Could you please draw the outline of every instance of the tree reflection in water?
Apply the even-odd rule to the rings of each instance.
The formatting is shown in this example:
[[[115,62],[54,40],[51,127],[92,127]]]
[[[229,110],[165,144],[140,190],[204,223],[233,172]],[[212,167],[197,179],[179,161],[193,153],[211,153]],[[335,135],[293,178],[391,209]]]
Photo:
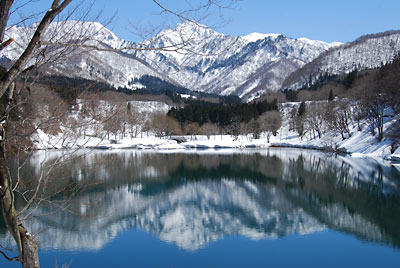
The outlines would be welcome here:
[[[276,238],[294,234],[304,234],[326,229],[333,229],[355,235],[361,239],[400,247],[400,219],[399,172],[390,166],[368,159],[352,158],[347,156],[329,155],[319,152],[283,149],[233,151],[166,153],[130,150],[118,151],[97,151],[83,157],[71,160],[51,173],[59,179],[45,190],[51,192],[71,184],[79,186],[80,191],[70,203],[67,210],[60,210],[50,205],[42,207],[34,213],[48,216],[35,217],[29,222],[38,234],[41,248],[78,250],[99,249],[123,231],[133,229],[142,229],[184,249],[192,251],[206,246],[210,242],[234,235],[242,235],[253,239]],[[37,174],[41,155],[35,155],[23,169],[26,174]],[[5,239],[5,228],[1,226],[1,240]],[[60,200],[66,196],[56,196]]]

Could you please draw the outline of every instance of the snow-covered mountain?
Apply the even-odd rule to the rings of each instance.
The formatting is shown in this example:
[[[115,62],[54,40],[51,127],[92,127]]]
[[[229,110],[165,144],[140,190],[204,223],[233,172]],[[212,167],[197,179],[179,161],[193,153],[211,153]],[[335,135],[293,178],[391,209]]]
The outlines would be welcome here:
[[[322,54],[314,60],[290,75],[285,81],[283,87],[291,89],[296,89],[300,88],[305,84],[310,82],[310,76],[313,80],[324,74],[332,75],[336,75],[348,73],[355,70],[362,70],[380,67],[383,64],[393,61],[394,57],[400,52],[400,31],[389,31],[383,33],[368,35],[359,38],[353,42],[334,48]]]
[[[122,47],[129,46],[133,44],[120,39],[116,35],[99,23],[95,22],[65,21],[67,22],[55,22],[51,24],[47,32],[45,33],[44,40],[56,43],[68,43],[73,45],[61,48],[51,45],[42,46],[36,53],[32,60],[27,66],[34,64],[36,61],[48,63],[44,66],[44,71],[49,74],[65,76],[76,78],[82,78],[106,83],[116,88],[121,87],[132,89],[143,88],[141,84],[135,81],[144,76],[149,76],[154,77],[175,85],[178,84],[159,72],[147,63],[135,57],[134,55],[121,52],[116,52],[104,51],[111,48],[116,49]],[[2,65],[8,66],[19,57],[28,43],[36,28],[35,24],[29,27],[20,27],[16,26],[8,28],[6,34],[6,38],[15,38],[14,42],[4,50],[0,58]],[[76,40],[85,40],[78,44]],[[90,46],[94,46],[99,49],[91,49]],[[80,45],[76,48],[75,44]]]
[[[283,81],[288,75],[338,43],[329,44],[324,42],[311,40],[304,38],[292,39],[279,34],[264,34],[254,33],[243,37],[221,34],[203,25],[198,25],[191,23],[182,23],[172,30],[167,30],[146,41],[146,45],[153,47],[163,47],[190,41],[179,53],[154,50],[150,51],[135,51],[134,55],[144,60],[187,88],[198,91],[223,95],[235,94],[246,100],[250,100],[269,90],[274,91],[280,89]]]
[[[337,43],[328,44],[320,41],[315,41],[304,38],[292,39],[279,34],[264,34],[254,33],[243,37],[221,34],[205,26],[187,22],[177,25],[175,29],[166,30],[144,42],[143,46],[152,47],[174,47],[178,44],[179,50],[172,49],[162,50],[125,50],[119,53],[103,51],[108,48],[118,49],[134,44],[120,39],[108,29],[96,22],[67,21],[52,23],[45,36],[46,41],[75,43],[77,39],[86,40],[85,45],[96,46],[101,50],[94,50],[82,47],[78,48],[74,47],[62,50],[53,46],[47,46],[38,51],[35,60],[39,59],[43,55],[63,55],[62,61],[50,63],[46,71],[53,74],[70,76],[105,82],[115,87],[122,87],[134,89],[144,87],[136,81],[144,75],[157,78],[178,86],[182,86],[192,90],[223,95],[235,94],[246,100],[250,100],[269,90],[278,90],[288,75],[330,48],[337,45]],[[8,65],[21,54],[35,28],[35,25],[27,28],[14,26],[8,29],[5,37],[13,37],[16,41],[3,52],[0,61],[3,65]]]
[[[88,46],[95,46],[99,48],[95,50],[84,47],[70,47],[62,49],[47,45],[40,49],[30,64],[50,57],[62,59],[47,64],[46,73],[76,77],[107,83],[116,88],[120,87],[134,90],[144,87],[141,77],[152,77],[176,86],[191,90],[222,95],[237,95],[247,102],[268,91],[275,91],[283,88],[296,89],[322,75],[328,74],[333,75],[347,73],[357,68],[359,70],[379,67],[382,63],[391,62],[400,50],[400,31],[393,31],[361,37],[354,42],[343,45],[337,42],[330,44],[305,38],[294,39],[278,34],[270,34],[252,33],[242,37],[221,34],[206,26],[187,22],[177,25],[175,29],[168,29],[142,43],[135,45],[145,48],[167,48],[163,50],[123,50],[119,52],[104,51],[110,48],[119,49],[136,44],[122,40],[98,22],[65,21],[52,23],[44,38],[53,42],[74,43],[78,40],[87,40],[83,43]],[[10,27],[6,33],[6,38],[13,37],[16,41],[1,52],[0,63],[8,67],[22,52],[34,30],[36,25],[28,27]]]

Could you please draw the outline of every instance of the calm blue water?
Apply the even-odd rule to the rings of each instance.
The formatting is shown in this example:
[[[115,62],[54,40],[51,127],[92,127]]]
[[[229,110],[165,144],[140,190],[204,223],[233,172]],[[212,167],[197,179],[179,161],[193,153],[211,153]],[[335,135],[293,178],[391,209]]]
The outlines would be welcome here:
[[[330,155],[317,152],[283,149],[271,149],[262,151],[200,152],[172,154],[131,151],[97,152],[78,160],[73,161],[60,168],[60,173],[52,174],[60,180],[47,190],[54,191],[65,181],[83,184],[82,189],[64,211],[50,207],[39,208],[38,214],[55,213],[50,216],[41,216],[30,222],[30,230],[39,235],[41,267],[69,264],[73,267],[400,267],[400,172],[388,163],[379,163],[373,160]],[[35,172],[38,161],[36,157],[27,168],[27,172]],[[0,259],[0,267],[20,267],[6,262]],[[5,229],[1,226],[0,239],[6,241]]]
[[[55,262],[71,264],[71,267],[210,267],[399,267],[400,259],[400,251],[378,244],[363,242],[352,236],[330,230],[302,236],[294,235],[273,240],[267,239],[255,241],[242,237],[227,237],[219,241],[212,243],[205,248],[194,251],[186,251],[175,246],[161,241],[157,238],[145,232],[137,230],[132,230],[121,234],[99,251],[76,252],[54,251],[42,252],[41,257],[42,267],[51,267]]]

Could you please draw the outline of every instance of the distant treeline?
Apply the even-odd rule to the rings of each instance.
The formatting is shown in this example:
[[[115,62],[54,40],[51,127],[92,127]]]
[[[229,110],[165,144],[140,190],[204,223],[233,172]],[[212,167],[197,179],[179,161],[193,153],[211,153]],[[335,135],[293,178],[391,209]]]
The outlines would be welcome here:
[[[247,123],[253,119],[257,119],[260,115],[267,111],[278,110],[277,100],[271,102],[265,101],[259,102],[225,105],[196,101],[192,101],[183,108],[171,108],[167,115],[176,119],[180,124],[197,123],[201,126],[205,123],[212,123],[223,127],[235,123]]]
[[[144,75],[139,78],[135,78],[127,84],[129,85],[139,84],[145,87],[140,89],[135,90],[136,93],[155,94],[163,94],[167,91],[169,91],[180,94],[189,94],[190,91],[186,88],[178,86],[154,76],[146,75]],[[132,92],[131,88],[127,90]]]
[[[168,96],[173,102],[178,103],[182,101],[186,101],[180,98],[180,94],[194,95],[198,98],[203,99],[209,98],[218,100],[220,103],[229,104],[234,104],[241,103],[241,99],[237,96],[233,95],[229,96],[221,96],[217,94],[201,92],[197,91],[192,91],[186,88],[177,86],[170,83],[159,78],[147,75],[145,75],[139,78],[135,78],[129,85],[136,83],[138,83],[144,86],[144,88],[135,90],[136,93],[141,94],[164,94]],[[121,91],[123,89],[118,89]],[[132,92],[132,90],[128,89],[129,90]]]
[[[185,88],[177,86],[156,77],[145,75],[140,78],[137,78],[127,84],[131,85],[135,83],[138,83],[144,86],[144,88],[134,90],[129,88],[121,87],[117,88],[117,89],[106,83],[94,81],[82,78],[68,78],[70,77],[51,75],[53,76],[42,76],[38,82],[44,85],[49,86],[62,98],[69,103],[74,103],[76,99],[83,91],[96,92],[103,92],[108,91],[121,93],[129,95],[161,95],[165,94],[168,97],[175,103],[182,103],[186,101],[180,97],[180,94],[184,94],[193,95],[201,99],[214,99],[223,104],[234,104],[241,103],[241,99],[237,96],[234,95],[230,96],[222,96],[215,94],[193,91],[191,91]]]

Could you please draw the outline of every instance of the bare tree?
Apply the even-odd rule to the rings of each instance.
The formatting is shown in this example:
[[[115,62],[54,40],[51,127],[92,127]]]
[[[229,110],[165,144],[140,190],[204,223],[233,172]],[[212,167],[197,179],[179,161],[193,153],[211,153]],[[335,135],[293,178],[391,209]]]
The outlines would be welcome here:
[[[324,115],[324,109],[321,103],[313,103],[309,105],[308,110],[305,121],[306,122],[306,126],[310,133],[312,133],[314,140],[316,136],[315,133],[317,133],[319,138],[321,138],[324,130],[324,122],[325,124]]]
[[[391,148],[391,152],[393,153],[399,148],[400,142],[400,119],[394,121],[394,122],[389,128],[386,136],[392,140]],[[396,116],[399,118],[400,118],[400,116]]]
[[[305,124],[305,122],[307,111],[307,106],[305,102],[303,102],[299,104],[301,105],[294,105],[291,110],[290,112],[289,123],[289,130],[297,132],[301,139],[303,138],[307,131]]]
[[[129,129],[130,138],[137,137],[138,131],[139,126],[138,126],[142,118],[141,118],[140,114],[134,106],[133,108],[131,102],[129,102],[127,103],[126,112],[126,118],[125,118],[127,126]]]
[[[350,132],[350,127],[353,121],[353,114],[352,109],[355,109],[350,101],[346,99],[342,99],[335,102],[335,106],[329,111],[330,116],[329,116],[327,121],[329,128],[341,134],[343,140],[347,138],[352,136],[351,130]]]
[[[358,131],[360,131],[362,130],[361,121],[366,117],[364,109],[363,109],[361,104],[360,104],[359,100],[358,100],[354,102],[352,111],[352,115],[353,119],[357,122],[357,127]]]
[[[201,129],[199,124],[197,122],[193,122],[188,124],[184,127],[185,133],[187,135],[191,135],[193,140],[193,135],[197,135],[201,133]]]
[[[384,123],[384,114],[385,110],[389,105],[389,99],[387,95],[384,91],[373,88],[367,88],[365,91],[361,100],[361,104],[365,112],[366,118],[369,122],[371,134],[375,136],[377,134],[376,138],[380,141],[383,139],[384,135],[383,127]]]
[[[261,131],[265,132],[267,136],[267,141],[270,142],[270,139],[271,135],[277,135],[277,132],[280,128],[282,124],[282,119],[279,111],[267,111],[260,116],[258,120],[259,122]]]
[[[201,126],[201,134],[206,135],[209,140],[210,138],[210,136],[213,135],[218,135],[220,130],[217,124],[210,123],[206,123]]]
[[[110,133],[114,135],[114,139],[117,140],[117,136],[120,131],[121,131],[121,127],[123,118],[122,111],[119,107],[115,106],[110,106],[104,117],[104,129],[107,133],[107,139],[110,139]]]
[[[38,248],[36,238],[27,231],[20,220],[19,217],[25,210],[17,211],[14,205],[14,192],[15,186],[11,186],[11,181],[6,172],[6,154],[5,145],[6,137],[4,132],[0,144],[0,188],[1,206],[4,220],[8,230],[14,239],[18,249],[18,261],[25,267],[39,267],[39,261],[37,252]],[[7,98],[7,103],[3,109],[1,122],[3,130],[7,127],[7,124],[13,104],[14,97],[19,93],[16,89],[16,81],[20,74],[24,72],[27,64],[34,55],[35,51],[40,47],[41,38],[55,17],[59,14],[70,4],[72,0],[54,0],[49,10],[47,11],[32,37],[28,45],[22,54],[10,69],[3,74],[0,80],[0,98]],[[2,0],[0,7],[0,13],[1,20],[0,27],[0,42],[2,45],[10,10],[14,0]],[[30,205],[35,196],[26,203]]]
[[[154,114],[150,124],[150,127],[158,137],[164,137],[174,135],[181,135],[182,131],[179,123],[173,118],[160,113],[155,113],[157,114]]]
[[[262,130],[260,122],[260,118],[257,120],[253,119],[242,127],[245,129],[241,132],[244,134],[246,134],[251,133],[253,138],[256,139],[258,139],[261,133],[260,133]]]
[[[91,137],[103,138],[102,132],[103,128],[104,122],[103,120],[107,120],[107,118],[104,118],[103,110],[99,109],[100,105],[100,100],[92,95],[91,98],[82,98],[78,104],[76,109],[80,109],[78,115],[78,119],[81,124],[81,128],[79,130],[79,135],[85,138],[88,136]]]

